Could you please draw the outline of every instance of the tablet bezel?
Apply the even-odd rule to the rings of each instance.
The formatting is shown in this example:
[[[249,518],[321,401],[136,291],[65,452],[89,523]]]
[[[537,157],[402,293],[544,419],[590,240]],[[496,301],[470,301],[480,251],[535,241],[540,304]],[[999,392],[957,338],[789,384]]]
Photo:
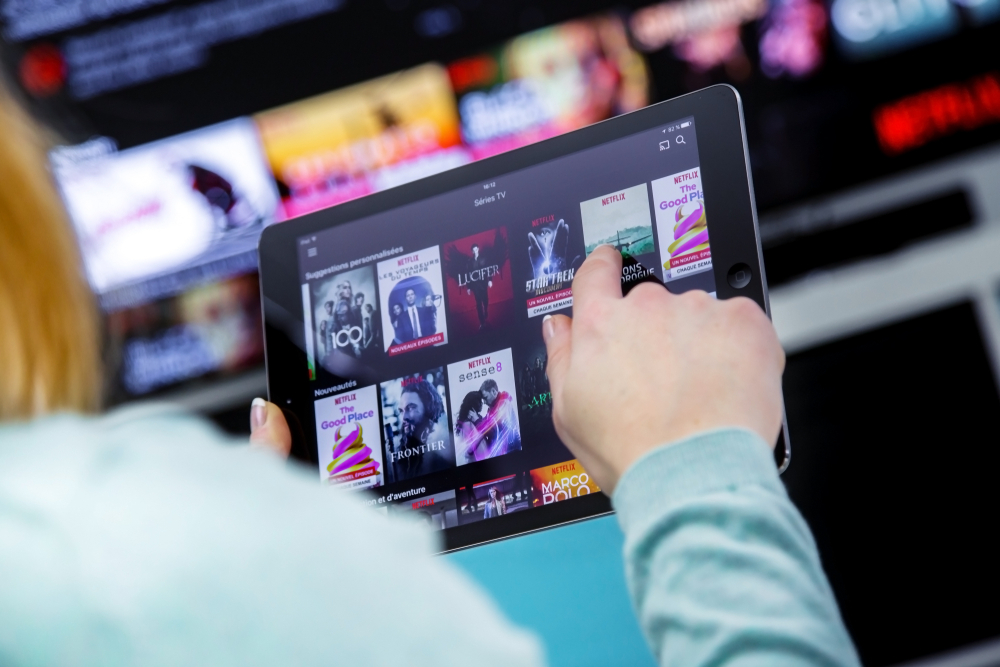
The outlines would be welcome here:
[[[544,162],[656,128],[692,115],[695,119],[703,188],[711,210],[711,237],[713,268],[718,298],[749,297],[770,314],[740,97],[735,89],[727,85],[716,85],[575,131],[266,228],[259,241],[260,280],[265,337],[265,353],[269,400],[283,408],[293,433],[292,458],[317,466],[315,435],[301,425],[313,422],[313,399],[305,375],[307,364],[303,334],[297,246],[300,237],[482,182]],[[603,493],[445,530],[445,552],[606,514],[612,511],[610,501]],[[742,288],[732,287],[727,278],[729,268],[741,263],[751,267],[751,282]],[[782,471],[788,464],[787,432],[784,428],[776,453],[776,461]]]

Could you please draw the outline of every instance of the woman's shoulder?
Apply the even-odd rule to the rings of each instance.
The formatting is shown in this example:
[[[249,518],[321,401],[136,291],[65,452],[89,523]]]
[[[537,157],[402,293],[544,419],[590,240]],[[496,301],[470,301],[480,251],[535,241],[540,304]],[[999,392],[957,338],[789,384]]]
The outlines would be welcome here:
[[[205,419],[190,414],[178,407],[166,404],[145,404],[119,408],[99,415],[60,413],[39,417],[29,421],[0,424],[0,480],[30,480],[35,487],[52,485],[84,487],[98,476],[107,481],[108,476],[156,467],[158,476],[168,476],[184,467],[178,460],[213,458],[212,452],[227,449],[234,441]]]
[[[226,435],[208,420],[168,405],[144,405],[114,410],[96,417],[73,414],[53,415],[23,423],[0,426],[0,507],[6,498],[10,505],[50,517],[53,521],[78,520],[82,505],[114,507],[121,523],[152,521],[160,526],[182,515],[191,527],[224,516],[227,525],[252,524],[260,529],[269,524],[275,531],[290,520],[311,522],[342,534],[356,532],[359,539],[364,526],[382,523],[386,519],[363,507],[362,499],[321,486],[314,470],[279,459],[269,451],[251,450],[246,441]],[[419,551],[430,552],[435,539],[421,531],[402,530],[404,543],[419,542]],[[85,521],[98,520],[102,512],[88,513]]]
[[[58,413],[39,417],[29,421],[0,424],[0,458],[15,456],[29,456],[45,451],[51,453],[53,449],[66,449],[83,454],[111,446],[142,445],[143,449],[152,450],[161,444],[182,442],[186,446],[208,443],[220,444],[233,443],[233,439],[222,432],[206,419],[192,414],[177,406],[165,403],[147,403],[120,407],[101,414]]]
[[[25,437],[37,433],[56,431],[64,429],[82,429],[86,431],[124,428],[145,423],[166,421],[213,428],[210,421],[191,413],[181,406],[170,403],[153,401],[127,404],[113,408],[101,413],[91,414],[72,412],[58,412],[39,416],[29,420],[0,423],[0,439],[11,437]]]

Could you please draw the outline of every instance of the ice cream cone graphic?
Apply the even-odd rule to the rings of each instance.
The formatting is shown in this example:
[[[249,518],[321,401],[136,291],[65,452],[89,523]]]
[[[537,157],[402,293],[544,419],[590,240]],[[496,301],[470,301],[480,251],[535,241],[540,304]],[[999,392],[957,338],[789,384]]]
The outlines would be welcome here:
[[[371,459],[372,450],[363,442],[363,429],[359,423],[338,426],[334,436],[333,459],[327,467],[330,483],[338,483],[351,481],[377,474],[380,463]]]
[[[709,243],[704,204],[698,200],[697,208],[685,216],[683,204],[678,207],[675,214],[675,225],[673,231],[674,241],[667,248],[672,258],[691,252],[697,252],[709,248]],[[670,260],[664,263],[664,268],[670,269]]]

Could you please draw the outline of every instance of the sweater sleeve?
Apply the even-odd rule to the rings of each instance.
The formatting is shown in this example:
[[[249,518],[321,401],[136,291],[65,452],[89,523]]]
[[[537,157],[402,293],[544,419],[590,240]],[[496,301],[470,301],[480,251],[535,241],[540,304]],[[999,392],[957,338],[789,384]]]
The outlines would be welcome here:
[[[860,664],[825,575],[810,530],[786,494],[769,449],[755,433],[740,429],[724,429],[701,434],[650,452],[628,469],[614,492],[613,503],[625,537],[624,557],[628,584],[639,623],[660,665],[792,666],[854,666]]]

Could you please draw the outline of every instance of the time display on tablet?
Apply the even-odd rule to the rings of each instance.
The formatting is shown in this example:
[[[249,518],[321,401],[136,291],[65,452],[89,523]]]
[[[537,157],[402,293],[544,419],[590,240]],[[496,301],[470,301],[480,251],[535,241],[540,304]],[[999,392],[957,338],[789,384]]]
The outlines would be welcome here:
[[[600,490],[554,433],[541,323],[545,314],[572,313],[574,275],[587,255],[602,243],[614,246],[623,254],[622,290],[644,281],[657,280],[676,293],[695,288],[715,292],[707,212],[693,116],[671,123],[298,238],[297,243],[307,381],[315,419],[315,456],[320,480],[333,486],[367,492],[367,502],[390,513],[402,513],[443,531],[582,499]]]

